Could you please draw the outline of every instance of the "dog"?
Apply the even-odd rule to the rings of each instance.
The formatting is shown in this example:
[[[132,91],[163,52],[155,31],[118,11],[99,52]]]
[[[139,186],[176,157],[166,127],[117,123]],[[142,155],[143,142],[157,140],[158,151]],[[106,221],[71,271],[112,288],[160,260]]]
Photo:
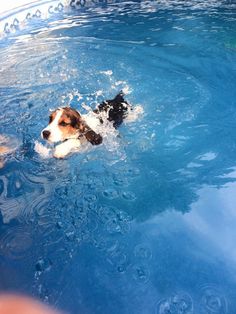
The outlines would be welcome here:
[[[93,110],[92,115],[82,115],[75,109],[68,107],[59,108],[55,110],[50,114],[48,126],[42,130],[41,135],[42,138],[52,143],[58,143],[55,148],[53,156],[56,158],[64,158],[73,152],[78,151],[82,143],[86,141],[94,145],[100,145],[103,141],[102,135],[97,132],[97,128],[106,122],[105,120],[109,121],[116,130],[119,127],[127,116],[128,112],[132,110],[132,106],[124,99],[124,95],[121,91],[114,99],[104,101]]]

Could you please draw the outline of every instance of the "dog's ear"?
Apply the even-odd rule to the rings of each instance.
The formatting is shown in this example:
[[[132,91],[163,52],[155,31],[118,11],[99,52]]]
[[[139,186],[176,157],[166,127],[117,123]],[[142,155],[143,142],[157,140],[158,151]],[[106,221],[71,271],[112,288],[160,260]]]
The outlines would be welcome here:
[[[80,119],[80,121],[78,127],[80,131],[85,137],[92,145],[97,145],[101,144],[103,139],[101,135],[92,130],[86,123],[84,120]]]
[[[88,141],[93,145],[98,145],[102,143],[102,139],[103,140],[101,135],[99,134],[98,134],[91,129],[90,128],[87,132],[86,130],[85,136]]]

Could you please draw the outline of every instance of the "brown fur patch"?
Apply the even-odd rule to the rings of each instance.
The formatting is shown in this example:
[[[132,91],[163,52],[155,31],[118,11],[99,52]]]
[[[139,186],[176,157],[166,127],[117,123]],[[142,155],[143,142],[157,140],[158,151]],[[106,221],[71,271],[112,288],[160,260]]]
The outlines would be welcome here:
[[[53,123],[51,122],[55,119],[57,112],[57,110],[56,110],[52,112],[49,117],[49,123]]]
[[[63,107],[63,112],[58,122],[58,125],[62,133],[64,138],[68,138],[68,137],[76,135],[79,132],[77,131],[81,131],[81,117],[79,113],[75,110],[71,108],[67,107],[65,107],[64,109]]]

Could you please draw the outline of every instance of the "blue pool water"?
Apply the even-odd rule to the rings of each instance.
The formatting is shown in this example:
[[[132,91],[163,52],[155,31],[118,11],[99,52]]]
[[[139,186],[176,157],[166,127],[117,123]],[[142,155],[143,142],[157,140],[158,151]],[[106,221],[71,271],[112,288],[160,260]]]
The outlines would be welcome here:
[[[236,314],[236,208],[236,101],[236,5],[231,1],[162,1],[130,2],[94,5],[74,10],[65,10],[46,20],[35,21],[0,40],[0,133],[16,138],[20,146],[8,158],[4,168],[0,170],[0,291],[13,291],[32,295],[68,313],[77,314],[126,314]],[[120,136],[108,146],[97,147],[86,153],[76,154],[65,160],[43,159],[34,151],[35,141],[40,141],[40,131],[47,125],[49,109],[68,104],[84,112],[83,102],[93,107],[101,100],[112,97],[122,88],[130,91],[126,98],[134,105],[141,104],[145,112],[137,121],[119,127]]]

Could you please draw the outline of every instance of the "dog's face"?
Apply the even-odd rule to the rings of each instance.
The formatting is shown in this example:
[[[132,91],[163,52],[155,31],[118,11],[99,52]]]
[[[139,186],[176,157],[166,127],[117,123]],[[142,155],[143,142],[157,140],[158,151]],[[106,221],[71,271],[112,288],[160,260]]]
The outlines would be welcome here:
[[[81,118],[81,115],[75,110],[71,108],[67,107],[63,108],[61,108],[56,110],[52,112],[49,118],[49,125],[43,130],[41,134],[42,138],[49,141],[54,143],[57,142],[63,141],[67,139],[73,138],[77,138],[81,132],[79,131],[83,131],[83,126]]]
[[[54,143],[64,141],[68,139],[77,139],[80,135],[84,135],[89,142],[94,145],[98,145],[102,143],[102,137],[98,134],[93,131],[85,122],[77,111],[68,107],[64,107],[66,108],[61,108],[56,110],[52,112],[49,118],[49,124],[41,133],[42,138],[50,142]]]

